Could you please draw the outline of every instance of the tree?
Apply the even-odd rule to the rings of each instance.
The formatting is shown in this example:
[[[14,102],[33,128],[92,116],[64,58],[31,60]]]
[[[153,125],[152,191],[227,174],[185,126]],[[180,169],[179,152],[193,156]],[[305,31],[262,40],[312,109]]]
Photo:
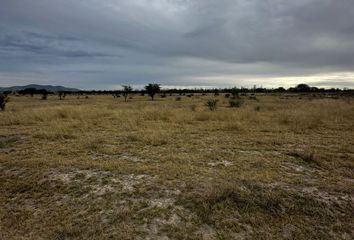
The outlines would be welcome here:
[[[65,98],[66,94],[65,92],[61,91],[59,92],[58,93],[59,99],[62,100]]]
[[[286,89],[283,87],[279,87],[275,89],[274,88],[274,92],[286,92]]]
[[[43,100],[47,100],[48,94],[47,92],[43,92],[42,95],[41,99]]]
[[[37,89],[37,94],[41,94],[42,95],[41,99],[43,100],[47,100],[47,99],[49,92],[45,89],[39,89],[38,91]]]
[[[309,92],[311,91],[311,87],[309,85],[305,84],[298,84],[295,88],[297,92]]]
[[[128,96],[132,91],[133,90],[132,87],[129,85],[122,85],[123,89],[123,90],[122,94],[125,100],[126,103],[127,101]]]
[[[146,86],[145,85],[145,89],[147,93],[152,99],[153,101],[154,99],[155,94],[159,92],[160,90],[160,85],[158,84],[153,83],[152,85],[151,83],[149,84]]]
[[[232,94],[233,98],[236,98],[238,95],[240,90],[236,87],[234,87],[230,89],[230,93]]]
[[[5,94],[1,94],[0,92],[0,108],[3,112],[5,110],[5,106],[8,100],[7,96]]]
[[[17,92],[22,95],[26,95],[28,94],[32,97],[37,93],[37,89],[35,88],[28,88],[24,89]]]

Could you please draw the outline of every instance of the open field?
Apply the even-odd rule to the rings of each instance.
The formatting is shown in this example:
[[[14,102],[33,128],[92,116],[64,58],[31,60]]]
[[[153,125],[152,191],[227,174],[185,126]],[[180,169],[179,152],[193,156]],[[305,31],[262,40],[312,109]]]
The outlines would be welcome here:
[[[0,113],[0,239],[353,239],[354,232],[354,99],[334,98],[314,98],[307,96],[290,95],[263,96],[252,99],[243,95],[244,104],[237,108],[228,107],[228,99],[218,95],[218,108],[211,112],[204,103],[213,96],[182,97],[178,102],[175,96],[149,101],[149,97],[135,96],[127,102],[108,96],[91,96],[87,99],[68,96],[64,101],[50,95],[47,101],[36,97],[11,96],[6,111]]]

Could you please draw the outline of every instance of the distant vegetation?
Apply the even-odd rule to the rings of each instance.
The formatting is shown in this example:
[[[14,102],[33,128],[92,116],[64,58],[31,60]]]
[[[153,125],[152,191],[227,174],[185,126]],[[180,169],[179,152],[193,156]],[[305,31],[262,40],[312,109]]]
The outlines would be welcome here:
[[[7,96],[4,94],[0,94],[0,108],[3,112],[5,110],[5,106],[7,102]]]
[[[133,88],[129,85],[122,85],[123,89],[122,94],[126,103],[128,96],[133,90]]]
[[[19,90],[17,93],[21,95],[27,95],[34,96],[36,94],[42,95],[45,94],[53,94],[54,92],[47,91],[46,89],[42,89],[30,88],[25,88],[27,89]]]
[[[59,99],[62,100],[66,97],[66,92],[58,92]]]
[[[246,88],[242,87],[206,89],[202,88],[186,89],[161,89],[160,84],[150,83],[144,87],[144,90],[135,90],[129,85],[122,85],[123,90],[87,90],[83,91],[81,90],[73,91],[75,90],[67,91],[62,90],[58,91],[50,91],[44,88],[43,89],[37,88],[28,88],[12,91],[7,90],[5,91],[1,91],[1,89],[6,89],[0,87],[0,92],[7,94],[14,93],[22,95],[30,95],[32,96],[38,94],[42,95],[46,92],[49,96],[55,94],[61,95],[63,99],[65,95],[98,95],[111,95],[116,98],[122,95],[126,101],[129,94],[138,94],[142,95],[148,94],[153,99],[157,93],[161,93],[161,97],[173,96],[173,94],[183,96],[187,95],[187,96],[191,97],[195,94],[201,94],[203,97],[207,94],[217,96],[223,93],[226,98],[232,97],[235,98],[241,94],[254,93],[311,93],[315,94],[320,93],[331,93],[354,94],[354,89],[343,89],[333,88],[329,89],[313,87],[306,84],[298,84],[297,86],[286,89],[282,87],[269,89],[261,87]]]
[[[150,96],[153,101],[154,99],[155,94],[156,94],[160,92],[160,85],[158,84],[147,84],[149,85],[145,86],[146,93]]]
[[[214,99],[210,99],[206,102],[206,106],[210,109],[208,110],[215,111],[217,108],[217,104],[218,100]]]
[[[48,94],[49,93],[45,92],[42,94],[42,100],[47,100]]]
[[[243,100],[239,99],[230,99],[229,102],[229,106],[234,108],[238,108],[242,106],[244,102]]]
[[[177,96],[176,101],[182,100],[181,96],[185,96],[189,98],[199,96],[212,96],[214,97],[223,96],[229,100],[229,107],[234,108],[238,108],[242,106],[244,101],[239,97],[246,96],[251,100],[259,101],[256,95],[263,94],[301,94],[305,94],[312,97],[329,96],[335,97],[340,96],[354,96],[354,89],[336,89],[334,88],[328,89],[313,87],[306,84],[298,84],[297,86],[286,89],[282,87],[269,89],[260,87],[246,88],[243,87],[239,88],[235,87],[231,88],[207,89],[202,88],[188,89],[161,89],[160,84],[150,83],[143,88],[143,90],[133,90],[132,86],[128,85],[122,85],[122,90],[78,90],[67,88],[71,91],[50,91],[46,89],[66,89],[63,87],[58,88],[45,86],[42,86],[46,88],[40,89],[40,85],[28,85],[31,86],[35,86],[38,88],[32,87],[14,91],[3,91],[3,97],[11,94],[32,96],[40,95],[42,100],[47,100],[49,96],[56,95],[60,100],[64,100],[68,96],[77,96],[77,100],[83,97],[87,100],[89,95],[111,95],[115,98],[119,98],[123,95],[125,103],[129,99],[133,98],[133,95],[138,95],[143,96],[148,95],[153,101],[158,93],[161,98],[166,98],[169,96]],[[206,102],[207,107],[211,110],[216,110],[218,104],[211,99]],[[1,110],[4,110],[8,98],[2,97]],[[0,88],[0,91],[6,88]],[[20,87],[16,87],[18,90]]]

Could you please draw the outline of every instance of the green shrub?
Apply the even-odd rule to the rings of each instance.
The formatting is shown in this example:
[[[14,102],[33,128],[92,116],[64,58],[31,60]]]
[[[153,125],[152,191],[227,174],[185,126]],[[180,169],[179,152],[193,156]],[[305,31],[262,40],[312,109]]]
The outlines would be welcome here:
[[[5,109],[5,107],[8,100],[7,96],[3,94],[0,94],[0,108],[3,112]]]
[[[217,108],[217,104],[218,100],[214,99],[210,99],[206,102],[206,106],[210,109],[208,110],[215,111]]]
[[[236,108],[238,108],[242,106],[244,102],[242,101],[244,100],[238,99],[230,99],[229,102],[229,107]]]

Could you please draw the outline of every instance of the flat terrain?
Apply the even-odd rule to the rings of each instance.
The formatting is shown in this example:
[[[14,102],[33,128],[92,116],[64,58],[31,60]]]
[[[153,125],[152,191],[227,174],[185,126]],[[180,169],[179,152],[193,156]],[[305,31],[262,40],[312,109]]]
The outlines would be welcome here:
[[[292,95],[242,97],[244,104],[238,108],[228,107],[228,99],[218,95],[218,108],[211,112],[205,105],[206,101],[215,96],[182,96],[180,101],[176,101],[176,95],[150,101],[148,97],[135,95],[125,103],[122,98],[107,96],[91,96],[79,99],[75,96],[67,96],[65,100],[59,100],[57,96],[49,96],[47,100],[41,100],[39,96],[11,96],[6,111],[0,113],[0,239],[354,239],[354,100],[342,97],[332,98]]]

